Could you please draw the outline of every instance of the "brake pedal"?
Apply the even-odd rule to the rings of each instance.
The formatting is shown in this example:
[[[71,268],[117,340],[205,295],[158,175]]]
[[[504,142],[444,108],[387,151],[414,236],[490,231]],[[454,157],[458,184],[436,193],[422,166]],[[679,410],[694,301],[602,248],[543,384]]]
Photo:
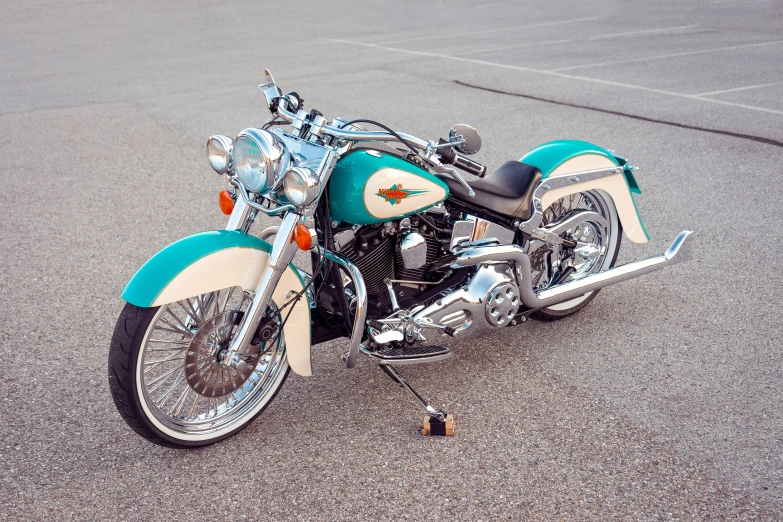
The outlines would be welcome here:
[[[395,364],[413,364],[435,362],[447,359],[453,355],[450,349],[445,347],[432,345],[396,346],[390,346],[386,348],[378,350],[372,350],[363,345],[361,345],[361,352],[369,357],[375,362],[382,365]]]

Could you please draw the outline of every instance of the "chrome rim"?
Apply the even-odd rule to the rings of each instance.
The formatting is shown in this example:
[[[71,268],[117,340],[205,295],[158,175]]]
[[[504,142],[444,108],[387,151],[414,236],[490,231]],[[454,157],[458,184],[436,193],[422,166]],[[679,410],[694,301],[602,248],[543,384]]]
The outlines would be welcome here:
[[[616,243],[619,230],[616,210],[612,202],[597,190],[569,195],[556,201],[545,210],[541,227],[545,228],[577,215],[574,225],[564,236],[577,242],[577,248],[574,249],[573,260],[570,254],[567,259],[564,251],[554,248],[542,241],[534,240],[529,243],[529,251],[534,289],[538,291],[563,282],[580,279],[609,268]],[[561,270],[552,270],[553,263],[561,263],[569,260],[574,269],[567,278],[561,280],[558,276]],[[588,293],[578,298],[548,308],[561,310],[574,306],[592,294]],[[583,213],[587,216],[600,215],[602,220],[586,218],[583,222],[578,219],[578,213]]]
[[[262,408],[273,396],[288,367],[283,336],[280,330],[280,314],[272,304],[266,316],[273,318],[264,331],[263,338],[245,358],[246,363],[239,371],[223,363],[223,355],[238,327],[250,302],[240,288],[235,287],[161,306],[147,329],[139,352],[137,368],[137,384],[142,405],[151,420],[163,431],[178,438],[198,440],[218,436],[237,427]]]

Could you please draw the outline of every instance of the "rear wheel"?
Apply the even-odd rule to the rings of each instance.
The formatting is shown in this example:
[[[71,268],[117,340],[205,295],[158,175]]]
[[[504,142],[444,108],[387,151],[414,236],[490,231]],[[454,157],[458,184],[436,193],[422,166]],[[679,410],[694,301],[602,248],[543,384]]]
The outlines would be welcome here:
[[[289,369],[280,323],[280,315],[272,305],[256,335],[257,341],[245,357],[245,365],[235,368],[224,362],[224,354],[239,326],[249,303],[241,289],[235,288],[194,297],[154,308],[141,308],[127,303],[117,322],[109,353],[109,383],[116,407],[128,425],[139,434],[156,444],[172,447],[193,447],[207,445],[231,436],[245,427],[266,408],[286,379]]]
[[[566,219],[574,218],[573,226],[560,236],[577,242],[577,246],[572,249],[554,246],[538,240],[528,242],[527,249],[531,262],[533,289],[539,291],[566,282],[581,279],[608,269],[614,265],[620,248],[622,231],[615,205],[610,196],[603,191],[597,190],[573,194],[556,201],[545,210],[541,227],[546,228],[554,226]],[[596,290],[565,302],[540,309],[531,314],[532,318],[545,321],[556,320],[573,314],[586,307],[600,291]],[[584,219],[579,220],[579,215],[584,215]]]

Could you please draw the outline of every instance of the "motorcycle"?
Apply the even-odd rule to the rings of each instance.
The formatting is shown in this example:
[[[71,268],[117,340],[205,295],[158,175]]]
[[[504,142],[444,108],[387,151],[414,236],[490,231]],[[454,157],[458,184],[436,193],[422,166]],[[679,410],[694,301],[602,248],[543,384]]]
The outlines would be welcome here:
[[[245,128],[235,139],[220,135],[210,137],[206,146],[209,165],[229,183],[218,196],[220,209],[229,216],[225,230],[207,231],[176,241],[149,259],[128,282],[121,295],[126,304],[118,320],[109,351],[109,383],[115,405],[130,428],[153,443],[171,447],[197,447],[223,440],[248,426],[272,401],[291,371],[303,376],[313,375],[312,346],[345,337],[344,365],[350,369],[363,357],[379,365],[386,374],[412,394],[426,412],[421,430],[423,435],[453,435],[454,416],[432,406],[414,390],[394,366],[441,361],[452,355],[451,349],[428,342],[426,335],[457,336],[475,323],[511,328],[532,319],[552,322],[584,309],[603,287],[661,269],[681,260],[689,229],[679,234],[664,254],[615,267],[623,233],[630,242],[644,243],[650,239],[633,198],[641,192],[629,161],[614,152],[584,141],[558,140],[535,147],[518,161],[507,161],[493,171],[467,157],[479,151],[482,137],[471,126],[460,124],[451,128],[447,139],[425,140],[367,119],[327,119],[318,110],[305,110],[303,100],[295,91],[284,95],[267,69],[265,83],[259,85],[272,116],[261,128]],[[261,214],[281,218],[279,225],[250,235],[255,218]],[[312,263],[311,273],[291,264],[297,251],[309,252]]]

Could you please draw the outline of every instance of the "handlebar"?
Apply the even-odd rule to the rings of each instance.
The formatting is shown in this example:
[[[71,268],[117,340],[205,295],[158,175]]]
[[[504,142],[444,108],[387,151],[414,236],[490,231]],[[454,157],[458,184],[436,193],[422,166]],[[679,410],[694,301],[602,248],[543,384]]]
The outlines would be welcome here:
[[[453,164],[456,167],[464,171],[482,178],[487,174],[488,170],[486,166],[455,153],[456,158]]]
[[[386,131],[358,131],[339,128],[328,125],[321,125],[321,132],[337,139],[355,141],[399,141],[398,137]],[[487,167],[477,162],[471,160],[459,154],[452,147],[442,147],[438,152],[443,163],[452,165],[464,171],[483,178],[487,173]],[[299,116],[283,106],[288,104],[288,100],[284,95],[277,104],[276,112],[279,116],[290,123],[294,122]],[[429,143],[413,135],[402,133],[396,134],[416,148],[423,150],[428,149]],[[440,139],[441,144],[447,144],[446,140]],[[300,110],[301,114],[306,112]]]
[[[487,167],[477,162],[471,160],[466,157],[459,154],[451,147],[442,147],[439,152],[443,163],[452,165],[464,171],[479,177],[484,177],[487,173]],[[440,141],[441,146],[450,143],[442,139]]]

